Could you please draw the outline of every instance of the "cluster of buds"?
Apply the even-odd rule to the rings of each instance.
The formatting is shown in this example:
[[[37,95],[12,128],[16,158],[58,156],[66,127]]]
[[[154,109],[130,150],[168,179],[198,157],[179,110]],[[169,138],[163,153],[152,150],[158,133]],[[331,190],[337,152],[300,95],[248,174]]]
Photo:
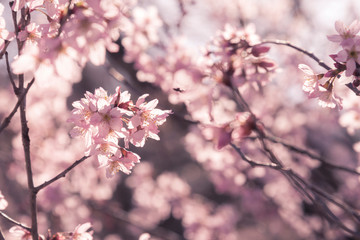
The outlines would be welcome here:
[[[237,87],[249,84],[257,89],[258,87],[263,85],[269,81],[269,75],[274,69],[275,65],[273,61],[265,57],[265,55],[270,49],[270,48],[260,43],[258,36],[254,33],[254,29],[250,26],[244,29],[237,29],[229,25],[226,25],[224,30],[218,33],[217,37],[207,48],[205,60],[209,68],[207,74],[218,82],[231,87]]]
[[[68,121],[75,124],[75,126],[70,133],[72,137],[81,136],[85,137],[86,147],[85,155],[92,155],[96,157],[101,167],[106,167],[107,177],[112,177],[116,172],[121,171],[129,175],[134,165],[139,162],[140,157],[128,149],[130,143],[137,147],[143,147],[147,138],[159,140],[158,131],[158,126],[162,125],[171,112],[170,110],[161,110],[156,108],[159,100],[155,99],[149,102],[145,102],[146,94],[139,97],[135,104],[130,99],[130,94],[126,91],[120,93],[120,87],[118,87],[115,94],[108,96],[107,92],[102,88],[96,89],[94,94],[86,92],[85,97],[80,100],[73,103],[74,108],[72,115]],[[123,141],[123,147],[119,146],[121,138]]]

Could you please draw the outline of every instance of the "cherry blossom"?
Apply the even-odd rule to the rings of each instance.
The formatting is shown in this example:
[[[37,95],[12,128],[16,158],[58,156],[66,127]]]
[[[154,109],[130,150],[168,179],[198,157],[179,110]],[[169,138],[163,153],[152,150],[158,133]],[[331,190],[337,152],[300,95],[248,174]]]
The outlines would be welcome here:
[[[3,17],[0,17],[0,52],[4,47],[5,41],[11,41],[15,36],[15,34],[6,30],[5,25],[6,25],[5,20]],[[0,4],[0,14],[1,16],[4,8],[3,5]]]
[[[18,37],[20,41],[25,41],[25,44],[32,44],[37,45],[41,38],[43,34],[42,31],[41,26],[36,24],[37,23],[30,23],[30,24],[26,26],[25,30],[19,32]]]
[[[304,64],[301,64],[298,66],[300,70],[302,70],[305,74],[304,79],[305,77],[305,81],[303,85],[303,91],[307,92],[309,95],[309,97],[313,97],[319,90],[319,80],[321,77],[321,75],[318,75],[314,73],[312,69],[308,66]]]
[[[360,30],[360,23],[358,20],[354,20],[348,27],[342,22],[338,20],[338,21],[335,22],[335,28],[338,33],[338,35],[331,35],[327,36],[330,41],[337,42],[342,42],[345,40],[354,38],[358,33]]]
[[[90,222],[88,222],[77,226],[72,234],[72,238],[71,236],[70,240],[91,240],[93,239],[91,230],[89,233],[89,229],[92,227]]]
[[[129,142],[138,147],[143,147],[147,138],[160,139],[158,135],[158,126],[162,125],[172,111],[166,110],[156,109],[159,100],[155,99],[147,103],[145,99],[148,95],[148,93],[138,98],[136,105],[131,102],[129,92],[121,92],[119,86],[114,94],[109,96],[103,88],[96,89],[94,94],[87,92],[84,98],[73,103],[74,108],[68,121],[76,125],[71,132],[72,137],[80,136],[85,137],[86,147],[85,155],[95,155],[101,167],[105,167],[107,172],[107,177],[112,177],[116,172],[121,171],[129,175],[136,162],[137,164],[141,158],[136,154],[118,145],[119,139],[124,139],[125,148],[129,148]]]
[[[15,226],[11,228],[10,227],[9,231],[12,235],[13,236],[18,238],[16,239],[25,240],[31,240],[33,239],[30,232],[23,228],[19,226]],[[43,236],[39,236],[39,240],[44,240],[45,238]]]
[[[346,63],[346,70],[345,74],[347,77],[352,76],[356,68],[356,64],[359,64],[360,60],[360,39],[355,41],[355,40],[351,38],[351,39],[344,40],[342,44],[343,50],[340,51],[335,59],[337,61]]]

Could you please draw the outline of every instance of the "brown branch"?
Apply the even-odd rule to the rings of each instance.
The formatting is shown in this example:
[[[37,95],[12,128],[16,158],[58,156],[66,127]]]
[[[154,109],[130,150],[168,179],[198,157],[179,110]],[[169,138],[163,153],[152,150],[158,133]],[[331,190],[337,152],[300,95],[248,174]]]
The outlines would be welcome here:
[[[305,155],[312,159],[317,160],[324,164],[325,166],[350,173],[352,174],[359,175],[360,175],[360,172],[356,171],[356,170],[328,162],[322,157],[312,153],[305,149],[303,149],[301,148],[288,143],[280,139],[275,137],[265,136],[265,140],[266,139],[274,143],[280,144],[284,146],[290,150],[296,152],[300,154]]]
[[[8,52],[5,52],[5,56],[7,69],[8,75],[14,91],[17,96],[18,90],[18,89],[12,76],[12,75],[9,62],[8,56]]]
[[[261,44],[273,44],[287,46],[296,50],[306,55],[316,61],[319,65],[327,70],[331,70],[332,69],[321,60],[312,53],[305,50],[299,47],[294,45],[287,41],[277,40],[265,40],[260,43]]]
[[[0,211],[0,215],[9,222],[22,228],[30,232],[31,232],[31,228],[28,227],[13,219],[6,214],[4,212]]]
[[[351,82],[344,85],[348,86],[347,87],[355,93],[355,95],[360,96],[360,90],[354,86],[355,85]]]
[[[0,53],[0,58],[1,60],[6,52],[7,48],[9,45],[11,41],[5,40],[5,42],[4,47]]]
[[[34,188],[34,190],[36,193],[38,192],[49,185],[61,178],[66,176],[66,174],[74,168],[85,160],[91,156],[83,156],[82,158],[76,161],[70,166],[54,177],[53,178]]]
[[[331,211],[327,205],[322,199],[327,200],[342,209],[350,215],[355,218],[356,221],[359,222],[360,218],[359,214],[344,203],[342,203],[338,200],[333,197],[312,184],[308,183],[298,175],[291,169],[285,168],[273,163],[267,164],[259,163],[255,162],[249,158],[242,152],[240,148],[231,143],[230,145],[234,148],[243,160],[247,162],[253,167],[263,167],[273,169],[281,172],[297,190],[300,193],[308,198],[322,213],[328,220],[330,222],[337,224],[340,228],[354,236],[360,237],[360,234],[350,229],[342,223],[340,219]],[[270,158],[275,155],[270,155],[272,156],[267,156]]]
[[[33,83],[34,83],[35,79],[33,78],[28,84],[27,86],[22,93],[18,96],[18,100],[15,106],[12,111],[9,115],[9,116],[4,119],[0,126],[0,133],[9,125],[12,118],[17,111],[19,107],[25,98],[26,95]]]
[[[236,146],[235,144],[231,143],[230,144],[235,151],[241,156],[241,158],[249,164],[250,164],[251,167],[265,167],[274,169],[278,170],[282,168],[282,167],[274,163],[261,163],[255,162],[247,157],[241,150],[241,149]]]
[[[24,99],[20,102],[20,95],[18,99],[20,103],[20,117],[21,125],[22,139],[25,158],[26,171],[27,175],[28,188],[30,196],[30,204],[31,218],[32,222],[31,231],[33,239],[38,239],[37,213],[36,194],[34,190],[34,186],[32,169],[31,165],[30,146],[29,128],[28,127],[26,115],[26,93]],[[23,86],[24,80],[24,76],[22,73],[19,77],[19,88],[21,93],[24,94],[26,90]]]

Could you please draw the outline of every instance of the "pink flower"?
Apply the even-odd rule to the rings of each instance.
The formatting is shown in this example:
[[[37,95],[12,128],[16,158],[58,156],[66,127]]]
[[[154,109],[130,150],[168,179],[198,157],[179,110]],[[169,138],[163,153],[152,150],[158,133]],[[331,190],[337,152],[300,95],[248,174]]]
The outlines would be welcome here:
[[[231,125],[234,129],[232,133],[232,139],[237,140],[241,140],[245,137],[249,136],[256,127],[257,127],[256,122],[256,117],[252,114],[249,112],[243,112],[236,114],[236,120],[231,123]]]
[[[1,192],[0,190],[0,210],[3,210],[8,206],[8,202],[6,200],[4,196]]]
[[[342,108],[342,98],[338,97],[334,92],[333,90],[333,86],[332,85],[327,88],[326,88],[322,86],[319,87],[319,91],[313,96],[318,98],[319,102],[318,102],[320,106],[325,108],[326,107],[333,108],[337,107],[340,111]]]
[[[11,228],[10,227],[9,231],[14,237],[18,237],[15,239],[24,240],[32,240],[32,237],[31,232],[30,232],[27,230],[18,226],[15,226]],[[41,234],[39,237],[39,240],[43,240],[45,239]]]
[[[224,126],[220,127],[213,127],[214,132],[214,136],[215,145],[216,149],[220,150],[221,149],[230,143],[231,143],[232,138],[231,137],[233,129],[233,128],[230,127],[230,124],[225,124]]]
[[[126,91],[121,94],[120,87],[117,87],[115,94],[109,96],[105,90],[101,88],[96,89],[94,94],[87,92],[84,98],[73,103],[74,108],[71,116],[68,121],[76,124],[71,131],[72,137],[81,136],[85,137],[86,145],[85,155],[92,155],[96,157],[101,167],[105,167],[107,172],[107,177],[112,177],[116,172],[121,171],[129,175],[133,166],[141,160],[138,155],[119,146],[119,139],[124,139],[124,144],[128,149],[129,141],[136,146],[143,147],[147,137],[159,140],[157,127],[165,122],[167,117],[171,111],[156,109],[158,102],[156,99],[148,103],[145,102],[146,94],[140,97],[134,106],[130,98],[130,94]]]
[[[92,226],[91,227],[91,223],[88,222],[77,226],[74,231],[72,235],[69,240],[91,240],[93,239],[92,232],[93,231],[89,231]]]
[[[0,52],[4,47],[5,45],[5,41],[11,41],[15,36],[15,34],[6,30],[5,25],[5,19],[1,17],[0,18]],[[1,4],[0,8],[2,6]],[[1,15],[1,11],[0,13]]]
[[[305,81],[303,86],[303,90],[309,94],[308,97],[311,98],[318,98],[320,107],[326,107],[333,108],[337,107],[342,110],[342,99],[334,93],[334,78],[327,80],[325,84],[320,84],[319,81],[325,75],[321,74],[315,74],[310,67],[304,64],[300,64],[299,67],[305,74]]]
[[[99,161],[100,167],[107,165],[107,161],[108,161],[110,157],[114,156],[119,158],[123,155],[122,154],[117,143],[118,140],[115,138],[109,138],[105,139],[99,138],[93,138],[93,140],[89,154],[89,155],[93,155],[97,157],[98,161]]]
[[[90,124],[96,127],[98,131],[97,132],[98,136],[101,137],[106,137],[109,133],[114,132],[120,136],[123,136],[122,132],[123,124],[122,116],[124,113],[121,108],[113,107],[112,107],[108,101],[101,99],[100,98],[97,102],[97,111],[93,114],[92,115],[90,120]]]
[[[304,75],[305,81],[303,85],[303,91],[309,93],[309,97],[311,98],[313,94],[314,94],[318,91],[319,87],[319,75],[315,74],[312,69],[308,66],[304,64],[301,64],[297,67],[305,73],[305,77]]]
[[[134,153],[123,148],[119,149],[121,150],[122,155],[120,158],[116,156],[113,156],[110,158],[105,166],[106,168],[106,176],[109,178],[113,177],[117,172],[121,171],[125,173],[125,174],[129,174],[131,173],[131,169],[135,166],[135,163],[139,163],[140,161],[140,156]]]
[[[340,21],[336,21],[335,23],[335,27],[336,31],[340,34],[336,35],[330,35],[326,37],[331,41],[336,42],[341,42],[347,39],[350,39],[355,37],[356,35],[360,30],[360,22],[357,20],[356,20],[352,22],[349,27],[345,26],[345,24],[344,23]]]
[[[88,9],[77,10],[74,14],[72,18],[64,26],[64,30],[67,34],[67,38],[63,40],[65,40],[68,45],[75,49],[79,57],[80,64],[83,65],[89,60],[95,65],[99,65],[104,64],[106,51],[114,52],[118,51],[118,45],[112,42],[111,36],[108,32],[106,21],[102,17],[95,14],[89,7]]]
[[[347,77],[351,76],[354,72],[356,68],[356,63],[360,63],[360,40],[355,41],[354,39],[346,39],[348,40],[344,40],[342,44],[343,50],[340,51],[335,59],[337,61],[346,63],[346,70],[345,74]]]
[[[48,16],[52,19],[56,18],[59,13],[59,0],[43,0],[43,4],[47,12]]]
[[[142,234],[141,234],[138,240],[150,240],[151,239],[151,235],[148,233],[144,233]]]
[[[72,82],[77,81],[80,77],[80,66],[76,62],[77,55],[72,48],[64,44],[61,39],[57,38],[52,39],[44,38],[39,43],[37,46],[31,45],[26,45],[19,56],[11,64],[12,69],[15,74],[32,74],[39,83],[44,84],[54,78],[64,79]]]
[[[128,128],[131,130],[130,141],[131,143],[138,147],[144,146],[146,138],[151,138],[157,140],[161,140],[157,134],[159,132],[158,127],[166,121],[166,117],[172,112],[168,110],[162,110],[155,108],[159,101],[155,99],[147,103],[144,99],[149,95],[147,94],[140,96],[134,107],[135,111],[135,115],[131,118],[128,124]]]
[[[26,26],[25,30],[19,32],[18,37],[20,41],[26,41],[25,44],[33,44],[37,45],[43,34],[41,30],[41,27],[35,23],[30,23],[30,24]]]

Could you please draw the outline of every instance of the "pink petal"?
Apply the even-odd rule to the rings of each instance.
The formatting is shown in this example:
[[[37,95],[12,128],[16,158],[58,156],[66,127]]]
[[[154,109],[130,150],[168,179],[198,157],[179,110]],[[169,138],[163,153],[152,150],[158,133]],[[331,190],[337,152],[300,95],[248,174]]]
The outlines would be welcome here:
[[[360,30],[360,22],[357,20],[355,20],[350,24],[349,29],[349,30],[352,35],[356,35]]]
[[[327,37],[329,41],[336,42],[340,42],[344,39],[339,35],[328,35]]]
[[[338,21],[335,22],[335,27],[336,31],[340,34],[344,34],[343,33],[345,29],[345,27],[344,23],[338,20]]]
[[[356,68],[355,60],[353,59],[349,59],[346,64],[346,69],[345,76],[347,77],[351,76],[354,72]]]
[[[305,74],[313,76],[311,75],[315,75],[312,69],[308,66],[304,64],[300,64],[299,63],[298,68],[304,72]]]

